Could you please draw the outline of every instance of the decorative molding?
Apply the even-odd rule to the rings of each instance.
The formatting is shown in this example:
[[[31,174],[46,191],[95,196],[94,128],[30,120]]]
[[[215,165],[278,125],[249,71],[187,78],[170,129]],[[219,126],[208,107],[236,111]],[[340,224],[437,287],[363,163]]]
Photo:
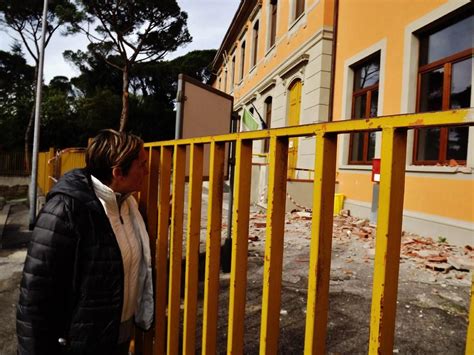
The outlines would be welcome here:
[[[257,102],[258,94],[256,93],[254,94],[248,99],[244,105],[244,106],[248,106],[252,104],[251,103],[255,104],[256,100]]]
[[[285,78],[288,77],[290,72],[301,67],[302,66],[307,64],[309,60],[310,56],[307,54],[303,54],[298,56],[293,59],[285,66],[283,68],[278,74],[281,78]]]
[[[241,41],[246,39],[243,38],[246,36],[248,28],[249,27],[247,23],[242,29],[237,37],[239,42],[243,42]]]
[[[278,78],[278,72],[282,71],[282,68],[287,66],[286,64],[289,59],[298,56],[304,55],[306,53],[312,48],[322,41],[332,41],[332,29],[324,27],[319,31],[306,42],[303,44],[286,58],[279,61],[281,64],[278,65],[269,73],[259,83],[254,86],[254,89],[251,90],[234,102],[236,106],[246,101],[249,96],[255,91],[255,88],[260,86],[262,82],[267,82],[268,78]],[[276,46],[278,46],[282,40],[286,38],[286,36],[282,36],[282,38],[277,42]],[[265,58],[260,59],[264,60]]]
[[[276,86],[276,79],[274,78],[265,82],[256,89],[256,91],[260,93],[262,95],[268,91],[272,88]]]
[[[249,21],[252,22],[254,21],[257,16],[257,15],[260,10],[262,6],[262,0],[258,0],[254,8],[250,14],[249,17]]]

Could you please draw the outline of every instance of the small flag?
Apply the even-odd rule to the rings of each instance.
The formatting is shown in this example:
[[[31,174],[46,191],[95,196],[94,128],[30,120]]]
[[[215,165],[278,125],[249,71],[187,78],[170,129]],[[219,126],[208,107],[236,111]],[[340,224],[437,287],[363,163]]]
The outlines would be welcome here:
[[[242,116],[243,123],[247,128],[247,129],[251,131],[253,130],[257,130],[261,128],[258,122],[252,114],[245,108],[244,107],[243,118]]]

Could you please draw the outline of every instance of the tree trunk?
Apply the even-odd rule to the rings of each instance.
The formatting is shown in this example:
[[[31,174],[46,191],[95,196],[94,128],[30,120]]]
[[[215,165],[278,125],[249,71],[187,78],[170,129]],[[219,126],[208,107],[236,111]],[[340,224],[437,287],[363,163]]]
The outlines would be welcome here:
[[[123,81],[122,104],[122,110],[120,120],[120,127],[119,129],[121,132],[124,131],[127,124],[129,113],[129,66],[127,65],[126,64],[123,70]]]
[[[25,154],[24,158],[25,168],[27,173],[31,173],[30,149],[31,133],[35,115],[35,102],[34,100],[33,105],[31,111],[30,116],[25,133],[24,138],[24,154]],[[36,93],[36,87],[38,72],[38,66],[36,63],[33,85],[34,89],[35,87],[34,94]]]

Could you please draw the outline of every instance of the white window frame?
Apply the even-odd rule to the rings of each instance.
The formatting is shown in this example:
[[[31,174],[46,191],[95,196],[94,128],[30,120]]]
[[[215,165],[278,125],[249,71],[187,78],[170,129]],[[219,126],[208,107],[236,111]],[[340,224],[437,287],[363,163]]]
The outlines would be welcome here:
[[[294,23],[298,22],[298,20],[304,17],[307,11],[307,5],[308,5],[306,0],[304,0],[304,10],[302,14],[297,17],[296,16],[296,0],[291,0],[290,3],[289,19],[289,23],[290,27],[292,27]]]
[[[261,43],[262,25],[261,27],[262,24],[260,20],[260,16],[256,16],[252,22],[250,33],[251,41],[251,46],[249,62],[250,63],[249,68],[249,72],[252,72],[254,68],[258,65],[258,58],[259,40]],[[254,27],[257,22],[258,22],[258,37],[257,44],[255,47],[254,38]],[[255,51],[256,49],[257,53],[255,55]],[[253,61],[255,57],[255,62],[253,62]]]
[[[373,55],[377,52],[380,52],[379,82],[378,95],[378,101],[377,116],[383,116],[385,70],[387,46],[387,39],[385,38],[380,41],[365,49],[348,59],[344,63],[343,91],[342,110],[342,119],[352,119],[352,105],[354,82],[354,73],[353,66],[359,62]],[[339,153],[339,165],[340,169],[362,170],[371,170],[371,165],[362,165],[348,164],[349,159],[350,139],[350,134],[342,134],[342,148]],[[375,153],[373,158],[379,158],[381,151],[381,133],[377,131],[376,136]]]
[[[435,9],[429,13],[417,19],[405,27],[404,40],[404,51],[402,75],[401,112],[403,114],[416,112],[417,88],[420,46],[418,37],[415,34],[417,31],[438,20],[469,3],[469,0],[452,0],[447,3]],[[433,172],[444,172],[449,173],[461,170],[465,173],[473,172],[474,168],[474,126],[469,127],[466,167],[433,166],[419,166],[413,165],[414,135],[414,130],[409,130],[407,137],[407,144],[406,163],[408,171]],[[474,107],[474,90],[471,90],[471,107]],[[473,70],[472,78],[474,78],[474,65]]]
[[[277,3],[277,7],[275,31],[275,40],[274,44],[270,46],[271,28],[272,23],[271,22],[271,9],[272,7],[270,1],[268,1],[266,10],[268,21],[267,20],[266,37],[266,46],[265,46],[267,55],[276,45],[279,21],[281,8],[280,3],[283,0],[278,0]]]

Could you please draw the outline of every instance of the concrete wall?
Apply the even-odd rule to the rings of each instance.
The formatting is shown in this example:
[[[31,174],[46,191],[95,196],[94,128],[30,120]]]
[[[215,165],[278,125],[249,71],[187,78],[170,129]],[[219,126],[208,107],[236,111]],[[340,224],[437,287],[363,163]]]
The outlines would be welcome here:
[[[0,185],[6,186],[23,185],[29,185],[30,181],[30,177],[29,176],[23,177],[4,176],[0,176]]]

